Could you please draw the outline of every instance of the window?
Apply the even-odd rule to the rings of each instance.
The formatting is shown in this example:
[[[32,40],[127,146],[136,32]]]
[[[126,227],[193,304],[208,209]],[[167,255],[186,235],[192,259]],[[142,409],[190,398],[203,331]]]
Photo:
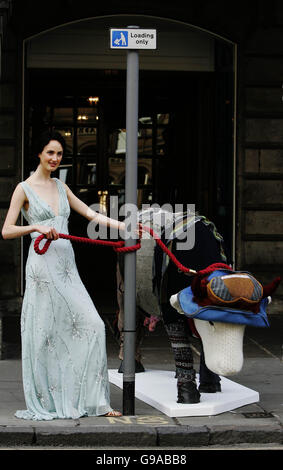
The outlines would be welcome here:
[[[60,132],[66,142],[66,151],[56,176],[69,185],[75,194],[87,196],[85,200],[88,204],[96,202],[94,198],[101,191],[108,191],[108,195],[118,195],[122,202],[124,197],[125,177],[126,142],[125,116],[117,116],[116,126],[118,122],[121,127],[113,127],[113,113],[111,107],[111,120],[104,109],[103,98],[95,95],[90,96],[62,96],[53,98],[42,104],[36,104],[31,107],[30,140],[35,133],[39,123]],[[152,202],[155,182],[155,174],[158,170],[159,160],[165,158],[166,152],[166,132],[170,119],[169,114],[154,113],[150,112],[141,116],[138,122],[138,200],[140,204]],[[91,200],[87,199],[89,193]]]

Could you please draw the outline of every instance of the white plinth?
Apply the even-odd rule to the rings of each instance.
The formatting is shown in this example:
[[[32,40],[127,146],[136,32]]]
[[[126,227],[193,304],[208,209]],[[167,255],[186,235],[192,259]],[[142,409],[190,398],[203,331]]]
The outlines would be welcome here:
[[[154,370],[147,370],[143,373],[139,373],[135,375],[135,397],[141,400],[170,417],[203,416],[209,416],[219,414],[249,404],[259,401],[259,394],[255,391],[243,386],[224,377],[221,377],[221,385],[222,391],[214,393],[201,393],[200,403],[194,404],[180,404],[176,402],[177,398],[177,384],[174,371]],[[109,381],[118,387],[123,388],[123,374],[118,372],[115,368],[109,371]]]

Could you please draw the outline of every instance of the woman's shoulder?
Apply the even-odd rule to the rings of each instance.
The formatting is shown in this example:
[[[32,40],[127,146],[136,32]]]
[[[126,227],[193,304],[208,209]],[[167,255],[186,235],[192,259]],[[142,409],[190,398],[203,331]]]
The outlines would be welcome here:
[[[23,180],[18,184],[21,185],[22,185],[23,182],[24,186],[26,184],[28,184],[32,186],[33,182],[33,178],[30,176],[24,180]]]
[[[24,191],[24,188],[26,181],[24,180],[19,182],[18,183],[15,187],[15,191]]]
[[[16,186],[13,192],[12,198],[15,200],[24,201],[28,200],[27,199],[27,196],[25,191],[24,189],[24,185],[21,184],[24,182],[19,182]]]

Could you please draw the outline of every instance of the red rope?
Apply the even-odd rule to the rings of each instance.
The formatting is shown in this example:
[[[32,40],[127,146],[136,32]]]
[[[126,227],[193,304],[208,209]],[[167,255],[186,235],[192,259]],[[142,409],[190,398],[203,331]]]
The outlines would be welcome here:
[[[136,244],[129,247],[125,247],[125,241],[119,241],[115,242],[111,241],[97,240],[81,237],[59,233],[59,238],[68,239],[79,242],[91,244],[97,244],[105,246],[111,246],[117,252],[130,252],[135,251],[141,248],[140,239]],[[160,239],[156,233],[150,228],[143,226],[143,229],[151,234],[151,235],[162,249],[170,258],[180,270],[186,273],[191,273],[195,274],[195,271],[182,265],[172,253],[165,245]],[[46,237],[42,234],[37,237],[34,244],[34,249],[36,253],[40,255],[45,254],[53,240],[49,239],[47,240],[42,248],[39,248],[39,242]]]
[[[161,240],[158,236],[151,228],[144,226],[143,225],[143,229],[149,232],[156,242],[162,249],[170,258],[180,270],[186,273],[190,273],[189,272],[194,274],[197,272],[196,271],[189,268],[187,268],[181,264],[173,254],[166,246]]]
[[[135,251],[141,247],[140,242],[130,247],[125,247],[123,241],[114,242],[101,240],[95,240],[87,238],[70,235],[59,233],[59,238],[68,239],[73,241],[91,244],[97,244],[105,246],[111,246],[117,252],[126,252]],[[40,255],[45,254],[49,247],[53,239],[48,239],[42,248],[39,248],[39,244],[42,239],[46,236],[42,234],[36,238],[34,245],[34,249],[36,253]]]
[[[231,266],[228,265],[224,263],[214,263],[205,268],[205,269],[198,271],[197,275],[203,277],[207,276],[216,270],[232,270]]]

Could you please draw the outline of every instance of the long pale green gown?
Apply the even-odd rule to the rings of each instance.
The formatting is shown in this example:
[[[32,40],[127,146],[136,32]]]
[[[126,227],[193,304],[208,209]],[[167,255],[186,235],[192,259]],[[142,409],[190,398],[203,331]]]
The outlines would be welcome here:
[[[57,418],[77,418],[83,416],[96,416],[105,414],[111,410],[109,402],[109,387],[105,338],[105,326],[96,309],[78,273],[72,246],[69,240],[60,239],[53,241],[44,255],[38,255],[34,250],[34,239],[41,234],[33,231],[26,267],[26,287],[23,302],[21,319],[23,384],[27,410],[18,410],[14,415],[19,418],[38,420],[49,420]],[[27,211],[22,207],[22,213],[29,224],[39,224],[53,227],[60,233],[68,233],[68,218],[70,214],[70,208],[63,183],[55,177],[59,199],[58,214],[25,182],[20,183],[29,201],[29,207]]]

